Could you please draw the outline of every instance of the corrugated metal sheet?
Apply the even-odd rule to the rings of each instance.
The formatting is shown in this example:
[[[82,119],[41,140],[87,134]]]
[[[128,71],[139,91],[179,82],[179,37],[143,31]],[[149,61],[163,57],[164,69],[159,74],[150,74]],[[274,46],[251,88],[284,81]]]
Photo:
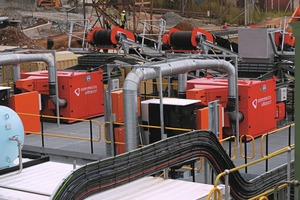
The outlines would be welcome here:
[[[18,174],[14,173],[6,174],[0,177],[0,199],[31,199],[29,200],[36,199],[44,199],[45,196],[48,200],[49,197],[57,186],[62,180],[65,177],[73,170],[73,165],[61,163],[51,162],[47,162],[35,166],[23,169],[22,173]],[[10,187],[12,189],[6,189]],[[43,195],[37,195],[39,194],[45,194]]]
[[[91,200],[100,200],[98,199],[113,200],[121,199],[124,200],[164,200],[168,199],[177,200],[200,200],[205,198],[213,187],[212,185],[197,183],[179,180],[158,178],[154,177],[146,177],[130,183],[107,191],[97,194],[86,199]]]

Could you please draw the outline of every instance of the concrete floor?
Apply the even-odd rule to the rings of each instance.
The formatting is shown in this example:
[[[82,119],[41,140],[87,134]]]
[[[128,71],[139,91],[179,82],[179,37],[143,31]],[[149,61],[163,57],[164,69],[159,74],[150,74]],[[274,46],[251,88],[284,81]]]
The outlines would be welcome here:
[[[93,142],[93,153],[91,153],[91,141],[62,138],[50,136],[44,136],[44,149],[42,148],[42,139],[41,135],[36,135],[32,134],[26,135],[25,139],[24,150],[27,151],[34,151],[43,152],[46,154],[50,155],[51,160],[70,163],[76,162],[82,164],[89,162],[93,160],[98,160],[107,157],[106,148],[106,144],[104,140],[104,117],[92,118],[92,122],[97,121],[101,123],[101,140],[98,142]],[[66,124],[62,123],[59,125],[52,122],[43,122],[44,130],[44,134],[53,134],[86,138],[90,138],[90,122],[78,122],[71,124]],[[288,145],[288,129],[285,129],[273,134],[269,136],[268,140],[269,154]],[[255,176],[264,173],[266,170],[266,161],[247,167],[247,173]],[[287,154],[283,154],[271,159],[268,162],[268,169],[272,169],[286,163],[287,161]],[[255,144],[254,149],[254,158],[246,160],[248,163],[261,158],[261,138],[254,139]],[[240,153],[240,147],[242,147],[244,155],[244,144],[238,144],[236,152],[236,157],[233,161],[236,166],[245,164],[245,160]],[[97,139],[99,134],[97,123],[92,123],[93,139]],[[252,142],[247,142],[247,155],[251,157],[253,155]],[[294,144],[294,128],[292,125],[291,130],[291,144]],[[228,153],[229,151],[229,142],[227,141],[222,144]],[[197,179],[202,179],[204,176],[203,172],[196,173],[199,178]],[[266,148],[265,137],[263,145],[264,156],[266,152],[265,148]],[[232,142],[232,157],[234,152],[233,143]],[[244,173],[246,169],[243,169],[239,172]],[[292,158],[294,157],[294,153],[292,150]],[[195,164],[199,168],[199,162]],[[285,123],[281,126],[284,126],[288,123]],[[184,172],[183,174],[188,174]]]

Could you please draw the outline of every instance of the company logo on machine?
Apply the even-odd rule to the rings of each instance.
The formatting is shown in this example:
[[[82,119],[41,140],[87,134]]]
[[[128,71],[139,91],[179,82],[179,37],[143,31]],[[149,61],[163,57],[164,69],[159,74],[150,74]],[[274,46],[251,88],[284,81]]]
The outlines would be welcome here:
[[[86,78],[87,82],[90,82],[91,80],[91,76],[89,74]]]
[[[256,99],[252,101],[252,104],[255,109],[257,108],[257,99]]]
[[[266,92],[267,88],[266,84],[263,84],[262,90],[264,91],[262,92]]]
[[[74,93],[77,95],[75,96],[80,96],[80,88],[78,88],[74,90]]]
[[[272,96],[268,95],[270,96],[263,97],[258,99],[254,99],[252,102],[253,107],[256,109],[259,104],[261,108],[262,107],[270,105],[272,102]]]

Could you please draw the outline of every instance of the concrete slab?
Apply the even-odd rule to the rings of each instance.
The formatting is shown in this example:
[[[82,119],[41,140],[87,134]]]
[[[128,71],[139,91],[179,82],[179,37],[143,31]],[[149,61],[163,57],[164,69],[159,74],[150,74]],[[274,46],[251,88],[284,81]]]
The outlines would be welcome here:
[[[28,37],[32,39],[34,39],[43,38],[43,34],[41,33],[49,31],[51,29],[52,25],[52,24],[53,23],[49,22],[45,24],[44,24],[34,27],[26,29],[23,30],[23,33]]]

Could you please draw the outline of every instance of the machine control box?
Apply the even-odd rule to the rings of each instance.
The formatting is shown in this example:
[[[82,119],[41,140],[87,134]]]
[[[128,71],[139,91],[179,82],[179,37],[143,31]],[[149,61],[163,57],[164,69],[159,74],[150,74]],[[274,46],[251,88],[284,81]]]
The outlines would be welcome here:
[[[284,88],[280,88],[276,90],[276,98],[277,102],[279,102],[286,101],[287,99],[287,89],[285,86]]]

